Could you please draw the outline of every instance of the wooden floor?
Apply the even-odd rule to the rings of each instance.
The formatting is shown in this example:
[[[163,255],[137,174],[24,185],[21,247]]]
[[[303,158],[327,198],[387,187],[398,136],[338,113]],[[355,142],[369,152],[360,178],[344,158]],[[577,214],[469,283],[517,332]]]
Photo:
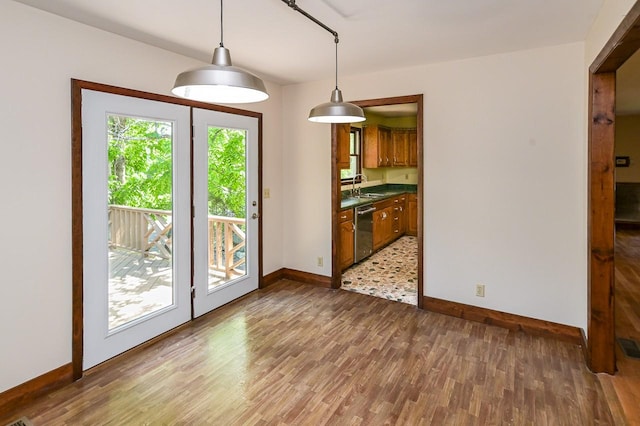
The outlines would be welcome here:
[[[640,342],[640,229],[624,228],[616,230],[615,272],[615,315],[616,337],[630,339]],[[625,356],[618,344],[616,348],[617,365],[618,371],[615,376],[599,375],[600,379],[609,399],[617,399],[614,403],[619,401],[620,417],[624,417],[628,425],[640,425],[640,359],[632,359]]]
[[[83,379],[39,401],[13,417],[27,416],[36,425],[157,425],[168,424],[267,425],[379,425],[383,424],[472,425],[502,424],[515,425],[580,425],[613,424],[597,378],[586,369],[580,346],[419,310],[409,305],[345,291],[327,289],[283,280],[264,290],[259,290],[192,323],[164,339],[92,370]]]

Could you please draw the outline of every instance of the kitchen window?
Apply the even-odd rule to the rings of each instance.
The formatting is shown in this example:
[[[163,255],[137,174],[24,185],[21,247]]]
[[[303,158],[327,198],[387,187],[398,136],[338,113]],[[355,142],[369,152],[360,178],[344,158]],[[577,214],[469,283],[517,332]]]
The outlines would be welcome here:
[[[351,127],[350,132],[350,169],[341,169],[341,180],[344,182],[351,182],[354,176],[362,172],[362,166],[361,157],[362,147],[361,128]],[[359,177],[357,181],[359,182]]]

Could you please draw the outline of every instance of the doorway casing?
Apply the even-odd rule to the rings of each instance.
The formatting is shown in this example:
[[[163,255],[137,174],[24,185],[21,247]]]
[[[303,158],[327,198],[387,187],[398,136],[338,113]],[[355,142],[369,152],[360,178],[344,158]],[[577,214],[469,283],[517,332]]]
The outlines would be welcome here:
[[[418,224],[417,229],[418,251],[418,263],[417,304],[418,308],[423,308],[423,222],[423,136],[424,132],[423,117],[423,94],[365,100],[350,102],[362,108],[413,103],[417,104],[417,155],[418,159],[417,172],[417,208]],[[331,147],[332,167],[331,173],[332,177],[332,270],[331,288],[340,288],[342,275],[340,260],[340,230],[338,217],[340,209],[341,187],[340,170],[337,166],[338,148],[337,125],[332,123],[332,143]]]
[[[586,356],[589,367],[595,373],[603,372],[612,374],[616,371],[615,348],[615,329],[614,296],[615,292],[614,257],[615,230],[614,225],[615,193],[615,174],[614,153],[615,131],[616,70],[640,48],[640,0],[636,2],[589,68],[588,188],[588,335]]]

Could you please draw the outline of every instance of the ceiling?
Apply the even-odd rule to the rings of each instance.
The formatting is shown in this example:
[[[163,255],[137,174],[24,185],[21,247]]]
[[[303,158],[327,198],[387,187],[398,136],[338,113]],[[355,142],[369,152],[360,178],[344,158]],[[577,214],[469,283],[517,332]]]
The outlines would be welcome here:
[[[340,75],[357,74],[573,42],[583,41],[604,0],[296,0],[297,5],[340,34],[339,59]],[[333,78],[335,48],[332,35],[290,8],[281,0],[227,0],[224,4],[224,44],[231,51],[233,63],[279,84],[291,84]],[[206,62],[210,62],[213,50],[220,42],[220,1],[213,0],[14,0],[79,22]],[[618,70],[618,89],[617,112],[621,114],[640,114],[640,52]]]
[[[340,34],[339,57],[340,75],[356,74],[566,43],[583,41],[604,0],[297,0],[296,4]],[[276,83],[288,84],[334,78],[334,44],[332,35],[290,8],[281,0],[229,0],[224,3],[224,44],[231,50],[233,63]],[[15,0],[77,21],[210,63],[213,50],[219,43],[220,23],[220,4],[218,0]]]

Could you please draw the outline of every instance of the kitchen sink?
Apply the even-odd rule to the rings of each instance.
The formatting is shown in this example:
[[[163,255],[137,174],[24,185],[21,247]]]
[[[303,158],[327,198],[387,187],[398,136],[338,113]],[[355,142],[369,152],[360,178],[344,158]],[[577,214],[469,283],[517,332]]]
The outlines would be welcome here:
[[[359,197],[366,198],[380,198],[385,196],[385,194],[375,193],[364,193],[359,195],[361,196]]]

